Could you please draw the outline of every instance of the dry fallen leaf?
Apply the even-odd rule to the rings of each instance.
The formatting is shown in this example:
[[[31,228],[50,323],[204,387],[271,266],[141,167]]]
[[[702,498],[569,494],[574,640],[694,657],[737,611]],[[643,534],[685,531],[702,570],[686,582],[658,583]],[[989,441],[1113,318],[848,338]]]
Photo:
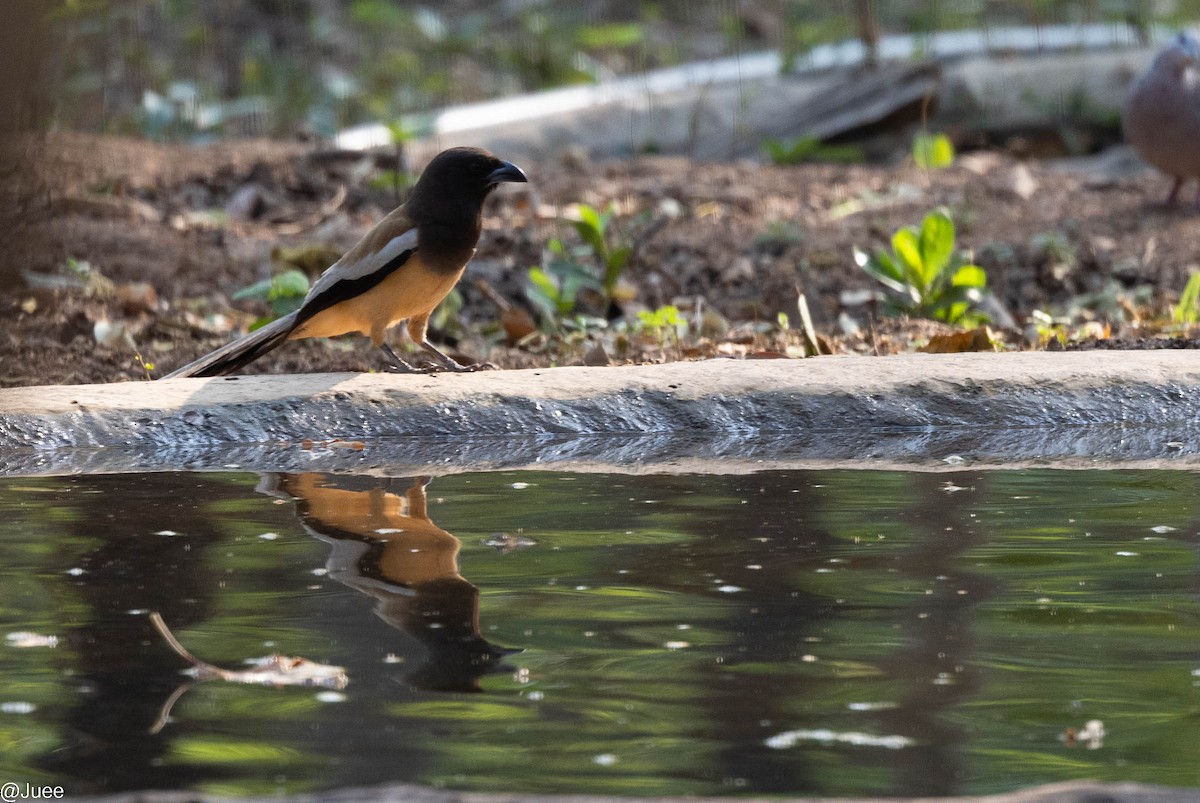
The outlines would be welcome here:
[[[514,306],[500,312],[500,322],[505,332],[508,345],[514,346],[528,336],[538,331],[536,324],[528,311],[523,308]]]
[[[991,331],[985,326],[981,326],[974,329],[947,334],[935,335],[931,337],[927,345],[918,350],[925,353],[956,353],[994,351]]]

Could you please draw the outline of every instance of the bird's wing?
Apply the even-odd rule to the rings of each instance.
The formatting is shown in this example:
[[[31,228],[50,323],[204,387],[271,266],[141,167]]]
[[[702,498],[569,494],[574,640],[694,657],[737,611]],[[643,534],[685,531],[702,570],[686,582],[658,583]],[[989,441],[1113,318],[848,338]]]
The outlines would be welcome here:
[[[375,273],[397,267],[391,263],[406,252],[416,251],[418,236],[417,228],[407,225],[406,219],[403,226],[386,225],[395,221],[392,214],[383,220],[352,248],[320,276],[310,289],[305,299],[305,307],[340,282],[366,279]]]

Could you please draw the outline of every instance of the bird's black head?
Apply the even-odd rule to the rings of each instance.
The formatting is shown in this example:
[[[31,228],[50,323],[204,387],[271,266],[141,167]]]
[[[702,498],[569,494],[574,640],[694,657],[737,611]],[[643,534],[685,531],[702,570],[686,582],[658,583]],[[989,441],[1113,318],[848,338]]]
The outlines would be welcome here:
[[[419,245],[427,262],[436,262],[458,271],[473,251],[481,232],[482,206],[489,192],[499,183],[528,181],[520,168],[480,148],[456,147],[441,152],[427,165],[405,205],[407,216],[420,230]]]
[[[455,193],[465,200],[477,200],[480,204],[494,186],[505,182],[526,182],[527,178],[521,169],[512,163],[500,159],[483,149],[470,147],[455,147],[441,152],[428,164],[414,189],[414,195],[426,192]]]

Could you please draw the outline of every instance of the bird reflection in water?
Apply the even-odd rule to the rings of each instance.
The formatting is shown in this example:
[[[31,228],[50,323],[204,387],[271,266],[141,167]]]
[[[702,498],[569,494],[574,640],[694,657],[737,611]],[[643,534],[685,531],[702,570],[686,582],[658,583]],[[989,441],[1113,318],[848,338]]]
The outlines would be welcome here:
[[[430,477],[417,477],[403,494],[391,490],[392,479],[371,479],[371,488],[355,489],[363,479],[313,473],[266,475],[261,491],[293,500],[298,518],[311,535],[331,545],[327,576],[376,599],[376,615],[414,639],[426,650],[422,661],[406,676],[409,683],[421,688],[446,691],[479,691],[479,677],[503,669],[502,658],[518,651],[494,646],[480,635],[478,589],[459,574],[457,559],[461,541],[429,520],[426,490]]]

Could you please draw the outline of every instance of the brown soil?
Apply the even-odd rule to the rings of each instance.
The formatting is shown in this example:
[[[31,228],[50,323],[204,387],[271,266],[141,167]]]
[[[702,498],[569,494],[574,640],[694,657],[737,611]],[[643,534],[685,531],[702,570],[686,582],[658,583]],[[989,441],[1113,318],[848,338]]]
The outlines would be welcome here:
[[[797,354],[798,333],[781,334],[775,316],[785,311],[797,329],[797,288],[805,294],[819,334],[835,352],[883,353],[910,350],[947,327],[929,322],[883,319],[845,293],[874,285],[854,263],[851,250],[882,247],[899,225],[918,224],[926,211],[944,204],[958,222],[960,247],[973,249],[1001,306],[1015,317],[1016,326],[996,333],[1011,348],[1029,348],[1033,339],[1021,327],[1033,310],[1062,311],[1075,306],[1073,332],[1104,334],[1103,327],[1077,328],[1090,317],[1109,324],[1108,336],[1155,347],[1155,323],[1146,316],[1176,298],[1200,255],[1200,218],[1189,204],[1167,209],[1156,205],[1168,182],[1148,173],[1128,179],[1088,178],[995,153],[966,155],[952,168],[928,173],[908,167],[806,165],[698,164],[676,158],[645,158],[626,162],[526,164],[530,185],[502,187],[489,202],[485,232],[462,289],[463,310],[433,337],[467,360],[486,359],[501,367],[530,367],[583,361],[643,361],[707,355],[782,356]],[[284,246],[348,247],[393,205],[394,193],[379,181],[381,165],[317,154],[313,147],[294,143],[239,141],[201,147],[165,146],[132,140],[63,133],[47,140],[34,212],[45,244],[23,268],[63,287],[41,286],[0,293],[0,386],[108,382],[160,376],[227,340],[266,310],[259,301],[230,302],[233,292],[272,274],[271,249]],[[639,247],[626,273],[632,298],[619,309],[591,311],[611,318],[675,302],[690,318],[697,308],[710,311],[706,331],[675,340],[534,335],[508,346],[496,304],[476,284],[480,279],[510,303],[525,307],[526,268],[540,263],[549,238],[578,242],[561,216],[575,202],[618,206],[617,229]],[[385,361],[359,337],[289,343],[250,368],[254,372],[381,371]],[[64,268],[69,260],[86,261],[93,270],[83,280]],[[843,313],[862,327],[848,336],[838,319]],[[252,201],[240,209],[229,204],[239,190]]]

